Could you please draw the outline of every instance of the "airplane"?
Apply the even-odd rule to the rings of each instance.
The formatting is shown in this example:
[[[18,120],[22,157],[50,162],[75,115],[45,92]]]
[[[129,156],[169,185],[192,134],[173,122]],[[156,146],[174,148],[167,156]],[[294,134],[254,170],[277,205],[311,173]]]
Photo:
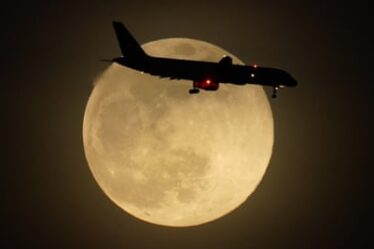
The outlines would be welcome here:
[[[168,58],[156,57],[146,54],[139,44],[121,22],[113,21],[113,26],[118,40],[122,55],[111,60],[105,60],[103,61],[115,62],[121,65],[146,73],[164,78],[183,80],[190,80],[193,82],[192,87],[189,91],[190,95],[199,93],[200,89],[208,91],[217,91],[220,83],[234,84],[238,85],[255,84],[273,87],[273,91],[272,98],[276,98],[278,89],[285,87],[293,87],[297,85],[297,81],[286,71],[274,68],[262,67],[255,65],[245,65],[233,64],[231,57],[225,56],[218,62],[212,62],[188,60]]]

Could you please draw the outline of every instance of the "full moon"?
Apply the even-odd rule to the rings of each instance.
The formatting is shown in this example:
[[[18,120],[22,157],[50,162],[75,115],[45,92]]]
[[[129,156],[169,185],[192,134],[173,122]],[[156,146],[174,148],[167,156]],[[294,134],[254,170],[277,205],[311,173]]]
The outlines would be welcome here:
[[[85,153],[90,169],[99,186],[112,201],[129,214],[149,223],[173,227],[193,226],[209,222],[219,218],[232,211],[244,202],[254,191],[263,177],[271,157],[274,137],[272,112],[266,94],[261,86],[254,85],[236,86],[222,83],[216,92],[201,91],[198,95],[189,95],[188,91],[192,85],[191,81],[162,79],[123,67],[113,63],[96,79],[86,107],[83,125],[83,141]],[[147,53],[155,56],[218,62],[225,54],[231,56],[234,63],[243,64],[239,59],[221,48],[206,42],[183,38],[172,38],[159,40],[147,43],[142,46]]]

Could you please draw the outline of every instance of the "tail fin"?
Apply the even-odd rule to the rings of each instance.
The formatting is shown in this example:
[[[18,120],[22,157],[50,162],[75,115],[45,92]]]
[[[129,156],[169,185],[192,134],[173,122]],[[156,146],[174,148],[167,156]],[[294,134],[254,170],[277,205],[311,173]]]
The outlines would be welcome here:
[[[129,32],[122,23],[113,21],[113,26],[119,43],[122,54],[126,57],[130,57],[137,58],[146,56],[146,54],[139,44],[138,43]]]

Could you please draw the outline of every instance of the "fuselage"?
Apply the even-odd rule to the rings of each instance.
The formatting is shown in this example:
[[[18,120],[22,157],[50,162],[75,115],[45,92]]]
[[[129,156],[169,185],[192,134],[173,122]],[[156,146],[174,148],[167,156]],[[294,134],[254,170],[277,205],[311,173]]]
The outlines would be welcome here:
[[[115,58],[112,61],[124,66],[146,73],[163,78],[186,80],[191,80],[193,84],[193,88],[189,90],[189,94],[194,94],[199,93],[199,89],[210,91],[216,91],[219,87],[220,83],[240,85],[251,84],[255,84],[269,86],[273,87],[273,93],[272,97],[275,98],[277,90],[281,87],[292,87],[297,85],[296,81],[288,72],[275,68],[240,65],[232,63],[232,58],[228,56],[224,56],[219,62],[195,61],[191,60],[157,57],[151,56],[146,53],[122,23],[118,22],[113,22],[113,26],[116,33],[120,48],[123,56]]]
[[[239,85],[250,84],[258,84],[270,86],[285,86],[289,87],[296,86],[297,84],[296,80],[288,73],[282,70],[273,68],[266,67],[231,64],[225,64],[214,62],[198,61],[167,58],[148,56],[149,55],[135,58],[123,57],[114,58],[114,61],[120,64],[143,72],[162,77],[167,77],[173,79],[181,79],[197,81],[208,79],[218,83],[226,83]]]

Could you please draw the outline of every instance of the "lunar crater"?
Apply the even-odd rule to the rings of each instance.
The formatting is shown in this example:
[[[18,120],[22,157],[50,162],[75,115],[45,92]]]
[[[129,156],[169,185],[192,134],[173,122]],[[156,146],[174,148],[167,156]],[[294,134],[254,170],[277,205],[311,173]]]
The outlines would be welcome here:
[[[190,44],[186,43],[178,45],[175,49],[175,54],[182,55],[180,56],[190,57],[196,54],[196,49]]]

